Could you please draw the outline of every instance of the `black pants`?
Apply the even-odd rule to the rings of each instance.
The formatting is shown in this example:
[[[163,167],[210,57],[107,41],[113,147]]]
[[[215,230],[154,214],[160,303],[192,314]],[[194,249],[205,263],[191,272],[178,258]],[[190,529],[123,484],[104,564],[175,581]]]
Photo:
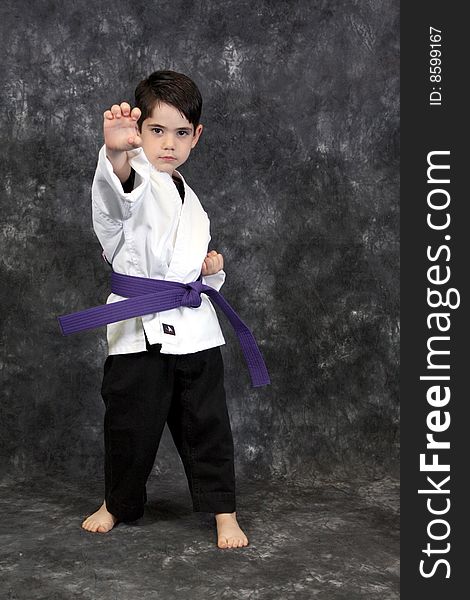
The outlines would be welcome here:
[[[147,499],[146,483],[152,469],[166,421],[184,466],[193,505],[193,511],[232,512],[236,511],[235,492],[234,447],[224,387],[224,370],[220,347],[182,355],[160,354],[161,344],[149,345],[147,339],[147,351],[127,354],[110,355],[106,358],[101,392],[106,408],[104,421],[105,461],[105,497],[108,510],[121,521],[132,521],[142,517]]]

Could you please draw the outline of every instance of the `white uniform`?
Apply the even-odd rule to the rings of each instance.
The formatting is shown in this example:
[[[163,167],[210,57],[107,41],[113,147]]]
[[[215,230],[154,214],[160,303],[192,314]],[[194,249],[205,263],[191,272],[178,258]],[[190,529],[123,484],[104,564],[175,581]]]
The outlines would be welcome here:
[[[114,271],[129,275],[187,283],[197,280],[207,253],[210,239],[210,222],[196,195],[179,172],[174,171],[183,180],[185,193],[183,203],[170,174],[154,169],[141,148],[131,151],[129,163],[136,172],[134,190],[128,194],[124,192],[121,182],[114,172],[103,145],[100,151],[92,188],[92,206],[93,228]],[[226,344],[215,310],[206,294],[201,294],[202,303],[199,308],[182,307],[113,323],[107,325],[108,354],[122,354],[146,351],[144,329],[150,344],[162,344],[161,352],[165,354],[186,354]],[[222,270],[215,274],[201,278],[203,283],[219,291],[225,280],[225,272]],[[124,297],[111,293],[107,299],[107,303],[124,300]]]

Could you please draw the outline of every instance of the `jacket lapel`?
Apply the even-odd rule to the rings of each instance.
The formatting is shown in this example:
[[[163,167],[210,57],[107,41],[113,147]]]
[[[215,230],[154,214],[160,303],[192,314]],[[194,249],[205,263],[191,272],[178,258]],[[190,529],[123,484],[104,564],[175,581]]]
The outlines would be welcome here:
[[[181,210],[173,254],[165,280],[188,283],[197,279],[200,273],[203,261],[206,255],[210,239],[209,220],[197,197],[179,172],[185,186],[185,198]],[[176,194],[178,194],[175,184],[171,182]]]

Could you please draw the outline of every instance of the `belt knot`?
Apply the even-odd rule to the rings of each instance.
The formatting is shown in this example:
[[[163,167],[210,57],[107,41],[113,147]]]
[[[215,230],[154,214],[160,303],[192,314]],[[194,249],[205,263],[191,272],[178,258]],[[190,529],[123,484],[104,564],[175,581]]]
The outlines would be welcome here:
[[[185,284],[186,292],[181,302],[182,306],[184,306],[196,308],[200,306],[202,302],[201,295],[200,295],[203,288],[203,285],[201,281],[196,281]]]

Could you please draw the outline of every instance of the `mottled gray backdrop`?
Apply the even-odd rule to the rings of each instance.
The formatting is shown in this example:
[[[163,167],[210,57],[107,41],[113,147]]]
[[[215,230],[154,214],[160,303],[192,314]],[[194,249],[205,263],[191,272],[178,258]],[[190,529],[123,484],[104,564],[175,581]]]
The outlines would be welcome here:
[[[102,137],[102,112],[116,101],[132,100],[136,83],[155,69],[174,69],[193,77],[203,94],[203,136],[182,171],[212,219],[213,245],[225,258],[227,280],[222,292],[256,334],[273,380],[269,388],[252,389],[238,343],[223,315],[220,319],[227,343],[223,350],[229,406],[236,446],[237,475],[257,478],[282,477],[307,482],[319,477],[396,475],[398,454],[399,214],[398,197],[399,39],[398,0],[164,1],[136,0],[58,2],[21,0],[2,4],[1,35],[2,202],[1,213],[1,296],[2,388],[1,411],[2,471],[22,478],[34,472],[67,473],[77,477],[102,477],[104,406],[99,392],[107,347],[104,328],[63,338],[55,317],[106,302],[109,272],[92,228],[90,188]],[[184,471],[166,429],[155,465],[155,472]]]

